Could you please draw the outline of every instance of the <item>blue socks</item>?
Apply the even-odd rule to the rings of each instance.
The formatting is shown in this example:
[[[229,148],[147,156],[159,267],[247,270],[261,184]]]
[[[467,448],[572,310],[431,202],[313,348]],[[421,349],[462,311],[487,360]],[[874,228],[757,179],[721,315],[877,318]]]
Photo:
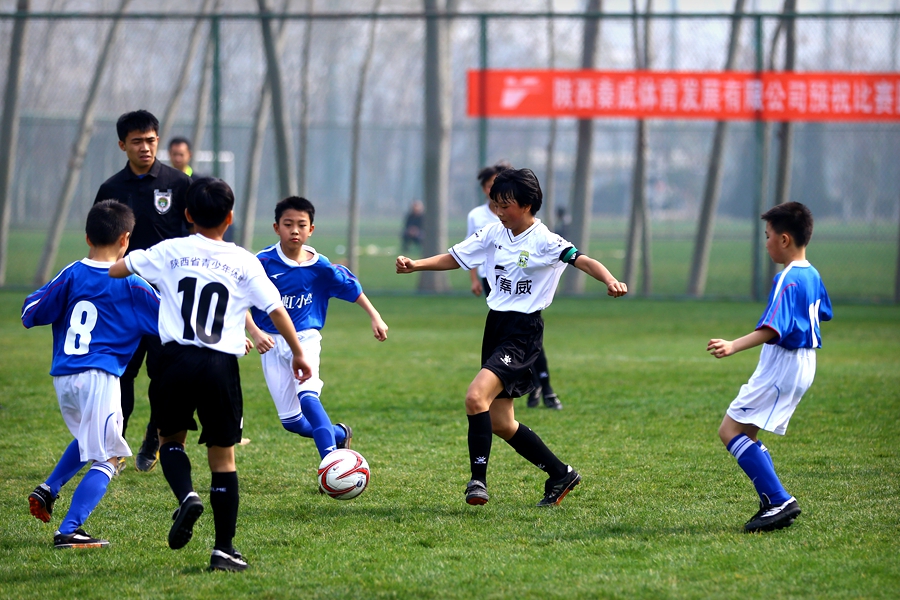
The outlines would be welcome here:
[[[316,392],[306,391],[300,393],[300,407],[303,415],[309,423],[311,430],[311,435],[322,458],[336,448],[335,426],[333,426]]]
[[[108,462],[95,462],[82,479],[73,495],[70,507],[59,528],[59,532],[66,535],[71,534],[83,524],[105,495],[108,485],[115,473],[115,468]]]
[[[307,438],[313,438],[313,430],[311,425],[304,415],[300,414],[294,417],[283,419],[282,424],[286,430]],[[346,433],[344,429],[334,424],[333,428],[336,444],[342,443],[346,437]]]
[[[792,497],[785,491],[775,472],[773,463],[765,446],[760,442],[754,443],[746,434],[740,434],[732,439],[727,446],[728,451],[737,459],[738,464],[750,479],[762,501],[775,505],[782,504]]]
[[[52,472],[45,482],[49,487],[53,496],[57,495],[62,487],[83,468],[86,463],[80,460],[78,441],[73,439],[65,451]]]

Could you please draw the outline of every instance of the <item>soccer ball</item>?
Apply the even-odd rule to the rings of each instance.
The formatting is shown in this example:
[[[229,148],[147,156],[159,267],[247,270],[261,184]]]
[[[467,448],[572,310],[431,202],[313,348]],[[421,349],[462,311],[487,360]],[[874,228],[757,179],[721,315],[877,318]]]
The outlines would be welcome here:
[[[317,476],[320,489],[326,494],[333,498],[345,500],[357,497],[365,490],[368,484],[370,475],[368,463],[362,455],[352,449],[338,449],[329,453],[320,463]]]

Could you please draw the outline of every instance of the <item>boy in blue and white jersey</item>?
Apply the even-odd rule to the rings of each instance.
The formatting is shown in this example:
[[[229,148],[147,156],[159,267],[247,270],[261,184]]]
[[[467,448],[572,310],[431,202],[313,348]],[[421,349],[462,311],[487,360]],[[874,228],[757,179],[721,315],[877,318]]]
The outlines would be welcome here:
[[[761,216],[766,222],[766,248],[773,261],[786,266],[775,278],[766,309],[753,332],[735,340],[710,339],[707,350],[718,359],[763,344],[757,369],[728,408],[719,429],[720,439],[753,483],[760,498],[760,509],[745,525],[746,532],[771,531],[790,526],[801,511],[796,499],[785,491],[775,472],[768,450],[757,437],[761,429],[781,435],[785,434],[789,421],[801,399],[813,382],[816,368],[816,349],[821,347],[820,322],[831,320],[833,313],[831,303],[818,271],[807,261],[805,251],[813,232],[813,216],[804,204],[789,202],[774,207]]]
[[[379,341],[386,340],[388,327],[364,293],[358,280],[345,266],[333,264],[306,243],[314,230],[315,207],[308,199],[297,197],[289,197],[276,204],[274,229],[281,241],[256,254],[266,272],[281,294],[282,301],[296,329],[304,354],[312,369],[312,378],[300,384],[291,376],[289,347],[264,311],[252,308],[246,320],[246,327],[259,351],[266,381],[284,428],[289,431],[313,439],[322,458],[337,448],[350,448],[352,429],[343,423],[333,424],[319,399],[324,383],[319,376],[321,337],[320,331],[325,323],[329,299],[337,298],[358,304],[369,315],[374,336]]]
[[[89,462],[93,463],[75,490],[69,510],[54,537],[55,548],[106,547],[109,541],[91,537],[81,527],[104,495],[111,479],[115,475],[118,458],[133,455],[122,434],[123,420],[119,380],[142,336],[156,334],[160,298],[146,281],[134,275],[122,280],[111,280],[107,274],[110,266],[125,253],[136,220],[130,207],[112,200],[96,203],[89,212],[86,223],[86,239],[90,250],[87,258],[67,266],[48,283],[25,299],[21,318],[24,326],[53,325],[53,356],[51,372],[64,421],[75,439],[70,443],[50,476],[28,496],[31,514],[43,522],[49,522],[60,488]]]

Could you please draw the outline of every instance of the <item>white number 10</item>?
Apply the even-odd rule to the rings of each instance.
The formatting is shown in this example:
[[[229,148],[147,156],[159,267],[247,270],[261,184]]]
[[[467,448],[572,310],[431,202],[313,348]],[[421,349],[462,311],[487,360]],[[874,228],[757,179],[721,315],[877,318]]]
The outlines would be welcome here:
[[[83,355],[88,353],[91,340],[91,333],[95,326],[97,321],[98,315],[96,307],[90,301],[80,301],[74,306],[70,321],[70,326],[67,332],[64,345],[64,352],[68,355]]]

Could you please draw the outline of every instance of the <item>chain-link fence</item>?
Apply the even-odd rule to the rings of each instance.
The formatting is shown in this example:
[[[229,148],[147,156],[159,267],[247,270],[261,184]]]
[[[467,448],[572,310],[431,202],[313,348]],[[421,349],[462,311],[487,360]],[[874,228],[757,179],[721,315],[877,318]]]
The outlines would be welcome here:
[[[0,44],[8,45],[17,19],[26,23],[15,168],[10,188],[11,249],[22,254],[11,261],[6,284],[30,284],[49,224],[63,218],[70,243],[61,244],[59,264],[82,256],[79,230],[101,182],[126,165],[125,155],[118,147],[114,124],[120,113],[144,107],[160,118],[165,135],[194,137],[194,171],[219,174],[235,188],[239,213],[248,193],[258,196],[255,249],[271,242],[271,212],[279,194],[275,137],[271,118],[266,130],[256,190],[247,190],[254,162],[249,152],[267,71],[259,4],[251,1],[163,0],[150,7],[129,3],[112,42],[112,56],[98,79],[92,131],[70,210],[60,215],[57,208],[98,61],[121,1],[81,2],[58,0],[32,4],[30,14],[15,16],[16,2],[0,2]],[[316,247],[335,260],[345,251],[354,105],[370,34],[375,36],[362,106],[358,180],[363,260],[359,267],[368,291],[403,289],[390,270],[403,218],[412,201],[423,197],[425,20],[420,2],[270,2],[272,29],[284,38],[279,57],[295,172],[306,174],[297,185],[317,206]],[[842,123],[795,123],[789,198],[809,204],[816,218],[816,232],[809,253],[835,297],[888,302],[894,298],[900,215],[900,123]],[[491,119],[482,124],[467,115],[466,73],[473,69],[578,69],[582,59],[583,14],[544,14],[548,3],[456,2],[458,12],[447,22],[452,114],[448,219],[451,244],[464,235],[466,213],[483,200],[475,177],[482,163],[504,159],[519,167],[531,167],[543,182],[547,179],[549,119]],[[695,120],[649,120],[647,193],[652,241],[653,294],[672,296],[685,295],[715,123]],[[744,298],[751,294],[752,256],[757,250],[759,136],[754,122],[731,122],[723,154],[723,174],[706,295]],[[895,13],[843,14],[796,14],[796,71],[896,73],[900,16]],[[632,194],[636,127],[631,119],[594,120],[592,254],[620,273]],[[650,69],[673,71],[721,71],[725,63],[731,14],[654,14],[648,18]],[[781,15],[774,12],[745,14],[737,48],[735,70],[783,69],[784,37],[778,42]],[[602,16],[596,62],[598,70],[635,69],[634,24],[628,13]],[[573,118],[556,120],[552,189],[545,190],[563,210],[571,205],[577,128]],[[0,52],[0,72],[8,73],[10,52]],[[298,148],[303,120],[307,123],[304,152]],[[453,287],[466,291],[465,279],[456,278]]]

